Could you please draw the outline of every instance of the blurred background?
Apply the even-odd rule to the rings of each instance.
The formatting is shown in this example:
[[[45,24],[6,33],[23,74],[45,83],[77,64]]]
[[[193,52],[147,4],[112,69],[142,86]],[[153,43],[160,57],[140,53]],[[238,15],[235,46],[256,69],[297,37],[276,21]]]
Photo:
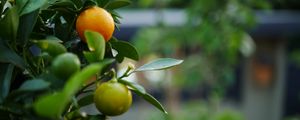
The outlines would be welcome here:
[[[118,11],[123,18],[120,22],[120,31],[116,30],[115,35],[119,39],[132,42],[138,49],[141,59],[138,63],[128,60],[127,61],[139,66],[153,59],[163,57],[169,57],[186,60],[181,65],[166,71],[148,72],[134,74],[127,79],[140,83],[165,106],[169,114],[164,114],[143,100],[134,95],[134,103],[130,111],[119,117],[113,117],[112,120],[300,120],[300,24],[300,0],[254,0],[131,0],[133,1],[131,6]],[[120,65],[120,72],[127,66]]]

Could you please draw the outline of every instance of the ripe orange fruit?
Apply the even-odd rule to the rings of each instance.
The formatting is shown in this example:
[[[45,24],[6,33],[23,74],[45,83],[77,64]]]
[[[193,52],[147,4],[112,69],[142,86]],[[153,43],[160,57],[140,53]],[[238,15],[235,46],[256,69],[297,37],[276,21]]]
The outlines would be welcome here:
[[[132,101],[132,95],[130,90],[124,85],[115,81],[111,80],[111,81],[103,83],[96,89],[94,96],[94,102],[96,106],[96,107],[102,114],[110,116],[115,116],[120,115],[127,111],[131,105]]]
[[[87,30],[91,30],[99,33],[104,37],[105,41],[107,41],[111,38],[115,28],[113,17],[112,18],[111,14],[104,9],[96,6],[93,6],[81,12],[76,21],[76,30],[78,33],[81,40],[85,42],[84,31]]]

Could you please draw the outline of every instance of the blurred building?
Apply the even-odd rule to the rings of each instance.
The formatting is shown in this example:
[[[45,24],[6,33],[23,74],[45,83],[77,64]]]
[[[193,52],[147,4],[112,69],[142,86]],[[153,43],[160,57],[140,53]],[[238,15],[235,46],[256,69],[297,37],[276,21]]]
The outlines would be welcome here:
[[[274,11],[270,13],[257,13],[257,17],[259,22],[258,26],[252,31],[250,32],[256,43],[256,51],[251,57],[245,60],[243,66],[242,87],[242,100],[243,108],[247,118],[258,120],[264,120],[268,119],[273,120],[279,120],[283,118],[283,116],[287,116],[299,114],[300,110],[299,107],[300,103],[299,98],[300,91],[299,87],[289,84],[291,83],[298,84],[300,83],[297,79],[299,76],[291,78],[292,75],[290,71],[297,70],[291,66],[292,63],[289,56],[289,45],[292,38],[299,36],[300,28],[300,15],[298,12],[288,11]]]

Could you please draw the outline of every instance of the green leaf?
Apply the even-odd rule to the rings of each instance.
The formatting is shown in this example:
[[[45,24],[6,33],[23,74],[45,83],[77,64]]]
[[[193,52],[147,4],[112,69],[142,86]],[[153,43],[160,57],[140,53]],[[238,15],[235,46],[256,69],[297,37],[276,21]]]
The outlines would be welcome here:
[[[48,88],[50,85],[50,83],[45,81],[41,79],[35,79],[31,80],[28,80],[24,82],[18,90],[23,91],[33,91],[42,90]]]
[[[71,77],[67,82],[63,90],[66,94],[71,96],[77,92],[82,86],[85,82],[86,81],[90,79],[90,78],[96,74],[101,72],[102,68],[107,64],[103,63],[93,63],[84,68],[81,72],[75,73],[75,75],[71,76]]]
[[[60,41],[54,40],[35,40],[37,41],[33,41],[43,52],[47,52],[50,56],[55,57],[63,53],[67,52],[66,48],[60,43],[58,42]]]
[[[91,52],[83,51],[83,53],[88,62],[91,63],[98,62],[98,61],[94,52]]]
[[[86,30],[84,33],[85,37],[87,41],[88,47],[91,52],[96,53],[93,55],[96,55],[97,60],[102,60],[104,58],[105,52],[105,41],[102,35],[97,32]]]
[[[1,67],[0,65],[0,84],[1,82],[0,87],[0,103],[2,103],[5,98],[8,94],[10,89],[11,84],[12,74],[14,69],[14,65],[10,64],[6,64],[0,63]]]
[[[79,72],[74,74],[67,82],[63,90],[54,94],[48,94],[38,99],[34,104],[34,109],[37,114],[41,116],[54,119],[58,119],[59,117],[66,108],[67,105],[70,101],[73,95],[82,87],[83,83],[93,76],[97,73],[100,72],[106,63],[95,63],[89,65]]]
[[[140,85],[136,83],[121,79],[117,81],[119,82],[134,89],[138,91],[143,94],[146,94],[146,92],[143,86]]]
[[[64,116],[66,120],[72,120],[76,119],[81,120],[89,120],[87,119],[86,118],[86,114],[82,114],[80,111],[80,110],[77,109],[69,112]]]
[[[114,11],[109,11],[113,17],[119,18],[123,18],[122,17],[118,12]]]
[[[102,62],[106,64],[110,64],[111,63],[115,61],[112,59],[108,59],[100,60],[100,61],[95,58],[96,55],[93,55],[96,53],[91,52],[83,51],[83,53],[85,57],[89,63],[100,62]]]
[[[112,16],[114,20],[115,24],[116,22],[115,26],[117,27],[118,24],[121,24],[120,20],[118,20],[120,19],[115,16]],[[119,29],[118,28],[118,30],[119,30]]]
[[[131,1],[127,0],[116,0],[111,2],[104,7],[107,9],[112,9],[110,10],[115,9],[127,6],[131,4]]]
[[[83,8],[87,8],[88,7],[97,5],[97,4],[95,0],[85,0],[84,5],[83,3]]]
[[[26,4],[29,3],[29,0],[15,0],[16,4],[16,5],[18,8],[18,13],[21,13]]]
[[[118,61],[119,62],[123,62],[121,61],[125,58],[124,57],[130,58],[134,60],[139,60],[139,56],[137,51],[136,48],[129,43],[124,41],[113,41],[109,42],[111,43],[113,49],[115,49],[118,53],[116,57]]]
[[[72,0],[72,1],[76,6],[76,8],[82,8],[83,2],[82,0]]]
[[[18,42],[24,45],[25,42],[26,44],[32,31],[37,20],[39,12],[39,10],[35,10],[37,11],[34,11],[28,14],[26,14],[20,17],[20,21],[18,31]]]
[[[1,30],[0,33],[0,37],[5,39],[8,40],[15,40],[17,36],[17,32],[19,23],[19,16],[17,12],[17,8],[15,7],[13,7],[9,9],[7,13],[4,17],[0,22],[0,28],[4,30]]]
[[[5,98],[3,103],[9,103],[13,101],[16,101],[22,99],[22,97],[25,97],[23,96],[27,94],[32,91],[27,91],[13,90],[15,91],[11,91],[6,98]]]
[[[108,4],[109,0],[96,0],[96,1],[98,5],[98,6],[102,7],[102,8]]]
[[[0,62],[9,63],[11,63],[18,67],[22,69],[25,69],[25,63],[22,58],[13,51],[6,46],[5,45],[4,43],[0,41]]]
[[[27,0],[27,3],[26,1],[25,5],[22,6],[22,8],[20,8],[20,16],[25,15],[23,14],[27,14],[36,10],[40,8],[47,3],[47,0]],[[18,0],[15,2],[20,3],[25,3],[21,1],[23,1],[24,0]]]
[[[78,105],[82,107],[93,103],[94,101],[94,95],[92,94],[88,94],[90,95],[87,95],[82,98],[78,100]]]
[[[118,55],[116,56],[116,60],[120,63],[124,60],[124,56]]]
[[[133,92],[140,96],[145,100],[156,107],[157,108],[166,114],[168,114],[166,110],[164,108],[160,103],[159,101],[154,98],[154,97],[147,93],[144,94],[138,90],[134,89],[131,89]]]
[[[45,37],[47,38],[45,39],[49,40],[53,40],[59,43],[64,42],[62,41],[58,38],[56,36],[50,35]]]
[[[139,71],[143,71],[158,70],[166,69],[177,65],[182,63],[183,61],[184,60],[180,60],[169,58],[162,58],[155,60],[148,63],[140,67],[135,70],[136,72]]]
[[[36,113],[40,116],[55,119],[59,119],[60,116],[63,111],[68,103],[68,102],[70,99],[68,95],[67,95],[63,92],[58,92],[58,93],[47,95],[40,97],[34,104],[34,109]]]
[[[53,4],[49,7],[50,9],[57,8],[68,8],[74,11],[78,10],[77,9],[77,7],[75,3],[70,0],[60,0],[62,1],[58,1]]]

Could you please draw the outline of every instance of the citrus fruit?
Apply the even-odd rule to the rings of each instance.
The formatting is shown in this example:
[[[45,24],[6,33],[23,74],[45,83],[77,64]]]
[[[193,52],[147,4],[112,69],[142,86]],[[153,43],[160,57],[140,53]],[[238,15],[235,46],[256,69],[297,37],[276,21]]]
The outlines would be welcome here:
[[[96,6],[93,6],[81,12],[76,21],[76,30],[78,33],[81,40],[85,42],[86,40],[84,36],[84,31],[87,30],[91,30],[99,33],[104,37],[105,41],[107,41],[111,38],[115,28],[113,17],[112,18],[111,14],[104,9]]]
[[[71,75],[80,70],[80,61],[76,54],[70,53],[65,53],[58,56],[54,59],[52,64],[51,69],[56,76],[63,79],[68,79]]]
[[[132,95],[130,90],[124,85],[115,81],[111,81],[103,83],[96,89],[94,96],[94,102],[96,106],[96,107],[102,114],[110,116],[115,116],[120,115],[127,111],[131,105],[132,101]]]

